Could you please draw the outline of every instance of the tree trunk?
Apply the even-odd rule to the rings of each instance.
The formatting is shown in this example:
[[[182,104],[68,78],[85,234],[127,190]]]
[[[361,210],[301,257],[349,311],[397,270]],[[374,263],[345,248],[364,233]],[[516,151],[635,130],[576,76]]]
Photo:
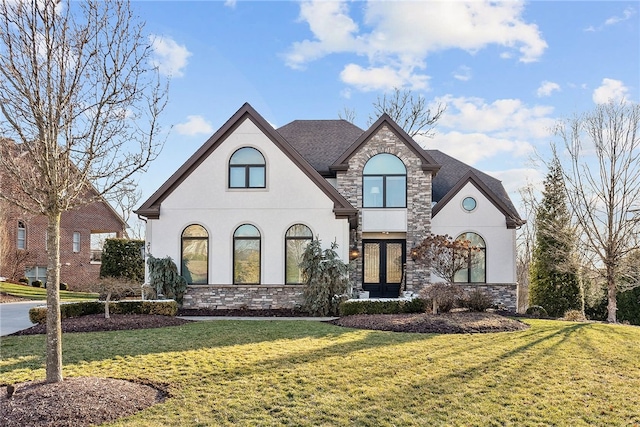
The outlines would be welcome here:
[[[47,237],[47,252],[48,256],[47,275],[47,314],[46,323],[47,327],[46,350],[46,383],[57,383],[63,381],[62,372],[62,340],[60,305],[59,287],[60,277],[60,222],[61,214],[57,212],[48,215]]]
[[[612,279],[608,279],[607,289],[608,303],[607,308],[608,314],[607,318],[607,322],[612,323],[617,323],[617,290],[615,281]]]
[[[109,304],[111,295],[111,291],[108,291],[105,300],[105,318],[108,319],[110,318]]]

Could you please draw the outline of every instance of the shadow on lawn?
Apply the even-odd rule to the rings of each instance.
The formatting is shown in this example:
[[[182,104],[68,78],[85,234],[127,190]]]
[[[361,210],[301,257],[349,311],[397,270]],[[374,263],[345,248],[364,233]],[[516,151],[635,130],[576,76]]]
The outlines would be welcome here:
[[[347,329],[320,322],[304,321],[249,321],[218,320],[214,322],[195,322],[183,325],[157,329],[147,329],[120,331],[63,334],[63,352],[64,366],[78,363],[106,361],[114,359],[178,352],[185,352],[281,341],[283,345],[302,339],[320,339],[342,341],[334,344],[335,348],[328,351],[326,346],[317,351],[309,350],[306,355],[296,354],[295,359],[312,361],[329,355],[342,354],[406,342],[427,340],[433,335],[419,334],[401,334],[377,331]],[[3,342],[5,361],[14,357],[18,360],[0,367],[0,374],[22,369],[40,369],[44,362],[44,335],[34,335],[7,338],[7,342]],[[10,349],[22,346],[10,342],[13,340],[34,341],[24,345],[24,353],[15,353]],[[42,354],[34,355],[34,348],[43,348]]]

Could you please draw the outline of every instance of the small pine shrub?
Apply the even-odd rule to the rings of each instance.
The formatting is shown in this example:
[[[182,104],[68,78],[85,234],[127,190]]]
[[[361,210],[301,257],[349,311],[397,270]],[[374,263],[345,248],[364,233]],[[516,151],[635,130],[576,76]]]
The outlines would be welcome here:
[[[26,277],[22,277],[18,279],[19,284],[20,283],[27,284],[29,283],[29,279]]]
[[[42,287],[43,284],[42,281],[38,280],[34,280],[31,284],[32,287],[36,287],[38,288]]]
[[[582,322],[586,321],[586,319],[582,311],[578,310],[568,310],[568,311],[564,313],[563,320],[569,321]]]
[[[537,318],[546,317],[548,317],[548,314],[544,307],[535,305],[527,308],[526,313],[526,315]]]
[[[60,290],[66,290],[64,291],[68,290],[68,284],[63,282],[60,282],[59,287]]]

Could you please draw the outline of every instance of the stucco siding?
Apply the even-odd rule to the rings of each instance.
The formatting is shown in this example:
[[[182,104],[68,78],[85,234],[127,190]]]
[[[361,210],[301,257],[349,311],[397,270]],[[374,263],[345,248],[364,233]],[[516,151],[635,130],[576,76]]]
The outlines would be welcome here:
[[[455,238],[464,232],[475,232],[484,239],[486,246],[486,283],[516,283],[516,272],[514,255],[515,251],[515,230],[507,228],[504,214],[471,183],[467,183],[433,218],[431,224],[433,234],[447,234]],[[462,201],[467,197],[473,197],[477,202],[477,208],[471,212],[465,211],[462,206]]]
[[[225,140],[162,202],[159,220],[148,220],[147,240],[150,244],[152,254],[157,257],[171,256],[175,260],[180,260],[181,234],[185,227],[192,224],[202,225],[209,233],[209,283],[223,285],[233,283],[233,234],[236,228],[243,224],[252,224],[261,231],[261,284],[284,284],[285,234],[289,227],[299,223],[307,225],[327,248],[335,240],[339,245],[338,251],[344,262],[348,261],[348,246],[349,228],[347,219],[337,219],[333,211],[333,201],[266,136],[250,120],[246,120]],[[263,155],[266,162],[266,189],[228,189],[228,163],[231,156],[237,149],[247,146],[257,148]]]

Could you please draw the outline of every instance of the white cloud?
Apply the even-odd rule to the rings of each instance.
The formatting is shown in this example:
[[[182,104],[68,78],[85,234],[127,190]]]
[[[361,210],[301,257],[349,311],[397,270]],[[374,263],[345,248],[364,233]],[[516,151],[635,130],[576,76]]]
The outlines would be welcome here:
[[[472,78],[471,68],[463,65],[463,66],[458,67],[458,69],[453,73],[453,77],[458,80],[463,81],[468,81]]]
[[[365,69],[358,65],[354,64],[349,64],[344,69],[340,75],[342,81],[363,91],[383,90],[389,90],[398,87],[403,87],[407,86],[413,90],[426,90],[428,87],[429,76],[418,74],[414,74],[412,69],[396,69],[390,66],[376,67]]]
[[[608,18],[601,24],[597,26],[591,25],[584,29],[585,32],[593,32],[600,31],[609,26],[615,25],[621,22],[627,21],[636,14],[636,10],[631,7],[628,7],[623,11],[622,16],[613,16]]]
[[[611,100],[617,101],[622,99],[626,97],[628,92],[628,88],[624,85],[622,81],[608,78],[604,78],[600,87],[596,88],[593,93],[592,97],[593,101],[597,104],[603,104],[608,102]]]
[[[172,77],[182,77],[189,58],[192,55],[184,45],[180,45],[171,38],[164,36],[153,35],[149,37],[154,53],[152,60],[152,65],[158,67],[159,72],[164,75]]]
[[[347,64],[341,74],[347,78],[357,73],[363,78],[372,80],[360,81],[362,88],[381,86],[378,81],[380,73],[387,73],[407,85],[415,85],[416,81],[408,76],[418,74],[418,83],[424,82],[426,76],[419,74],[429,54],[450,49],[460,49],[473,54],[490,45],[500,45],[510,52],[517,51],[521,62],[537,61],[548,46],[536,25],[526,22],[523,16],[524,2],[457,1],[453,2],[392,2],[370,1],[365,3],[338,1],[306,1],[301,4],[299,20],[309,25],[314,37],[294,43],[284,55],[287,65],[293,68],[304,68],[307,63],[333,53],[351,53],[367,58],[368,65]],[[364,11],[362,22],[356,22],[350,13],[349,5],[362,7]]]
[[[225,0],[224,4],[226,7],[235,8],[237,3],[237,0]]]
[[[213,133],[213,128],[211,124],[206,121],[204,117],[197,115],[192,115],[188,116],[186,122],[175,125],[175,129],[178,133],[182,135],[193,136],[197,135],[204,134],[208,135]]]
[[[482,161],[494,158],[498,156],[505,155],[512,157],[525,157],[533,153],[533,145],[527,141],[510,139],[493,136],[489,134],[476,132],[463,133],[458,131],[452,131],[445,133],[437,133],[432,139],[415,138],[423,146],[430,149],[437,149],[461,161],[470,165],[474,165]]]
[[[500,180],[508,193],[517,195],[518,190],[530,184],[536,187],[540,187],[544,179],[544,174],[541,169],[533,168],[518,168],[513,169],[494,171],[486,171],[484,172]],[[514,204],[516,201],[514,197]]]
[[[551,95],[554,91],[560,91],[561,89],[559,84],[553,82],[547,81],[543,81],[541,85],[537,90],[536,93],[537,97],[547,97]]]
[[[453,97],[449,95],[436,99],[435,102],[444,102],[447,106],[447,111],[438,122],[437,129],[444,127],[461,131],[489,133],[501,138],[518,139],[544,138],[549,135],[549,131],[553,126],[556,120],[551,116],[554,107],[546,106],[536,106],[530,107],[526,105],[519,99],[499,99],[489,103],[480,98]]]

